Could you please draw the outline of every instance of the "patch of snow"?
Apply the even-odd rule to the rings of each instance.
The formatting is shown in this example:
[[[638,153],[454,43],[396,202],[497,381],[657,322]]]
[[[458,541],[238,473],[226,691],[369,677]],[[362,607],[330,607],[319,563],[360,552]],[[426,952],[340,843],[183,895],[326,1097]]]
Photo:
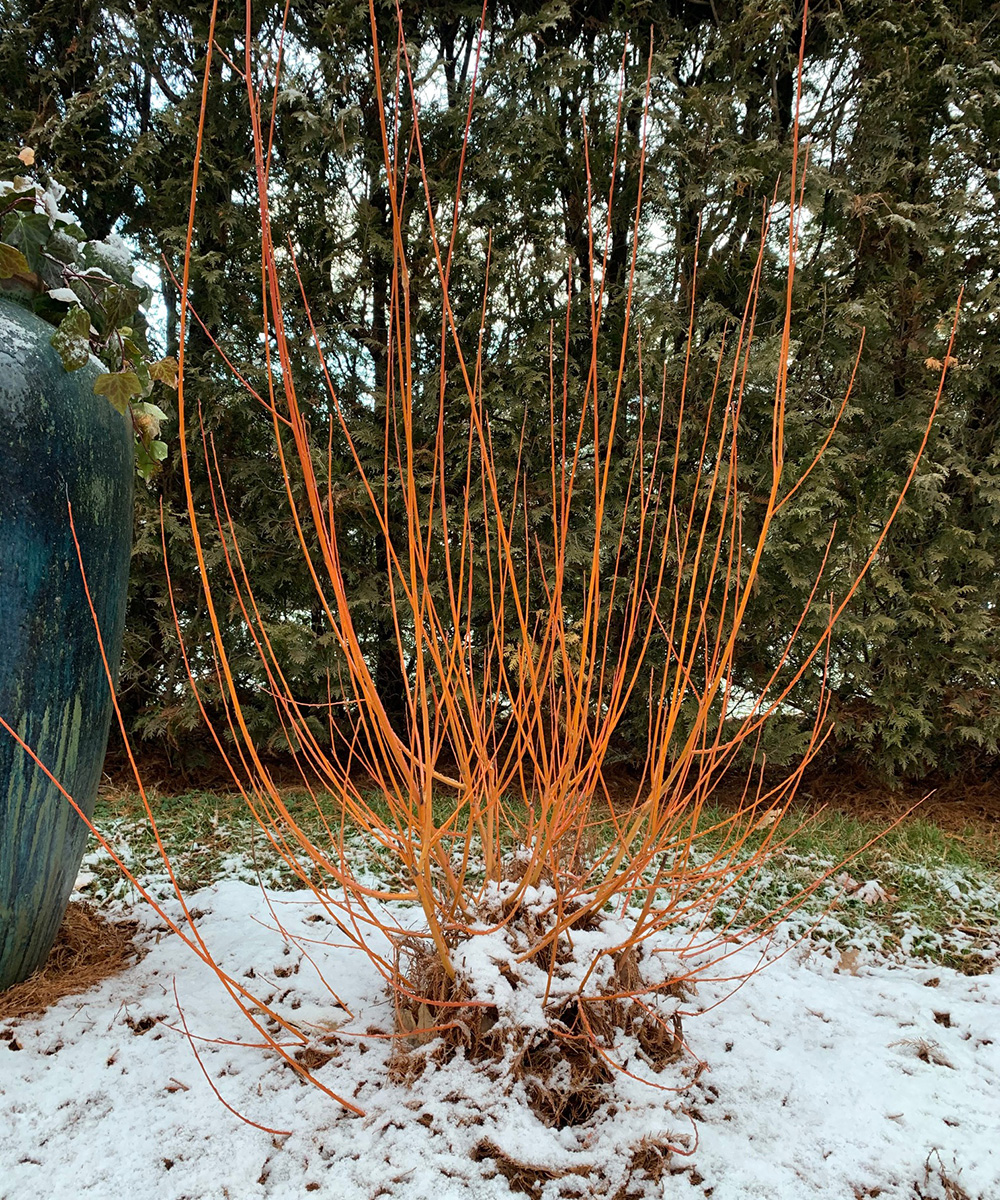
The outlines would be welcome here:
[[[41,1016],[0,1024],[0,1192],[4,1200],[132,1195],[215,1200],[301,1200],[312,1192],[339,1200],[510,1200],[497,1155],[547,1170],[537,1187],[541,1200],[612,1195],[629,1150],[643,1137],[676,1147],[660,1182],[635,1173],[628,1194],[644,1200],[672,1196],[723,1200],[837,1200],[877,1193],[884,1200],[945,1195],[943,1179],[956,1179],[973,1200],[994,1200],[1000,1192],[1000,974],[966,977],[951,970],[856,952],[848,970],[839,970],[836,955],[779,939],[769,948],[767,969],[738,984],[760,961],[761,947],[740,947],[684,1006],[684,1033],[691,1055],[661,1072],[654,1087],[616,1072],[611,1102],[583,1125],[549,1129],[537,1119],[516,1087],[507,1093],[459,1052],[408,1083],[389,1073],[394,1012],[378,967],[338,932],[311,893],[265,893],[247,884],[225,881],[192,895],[187,903],[218,964],[289,1022],[310,1047],[332,1056],[314,1071],[317,1081],[364,1111],[357,1116],[302,1079],[260,1041],[213,972],[145,905],[134,910],[148,954],[141,962],[85,994],[65,999]],[[499,934],[474,939],[462,966],[484,991],[500,986],[499,964],[513,950]],[[381,915],[402,927],[415,927],[420,911],[391,907]],[[219,1102],[214,1089],[240,1113],[280,1134],[245,1125]],[[667,958],[679,949],[665,936],[655,946]],[[373,948],[388,954],[379,931],[371,931]],[[175,899],[163,905],[176,920],[182,915]],[[582,936],[612,938],[609,926]]]
[[[27,332],[22,324],[0,312],[0,353],[14,363],[35,349],[36,343],[32,336]]]
[[[879,903],[884,903],[889,899],[888,894],[877,880],[872,879],[867,881],[858,887],[855,893],[856,898],[868,905]]]
[[[36,210],[44,212],[48,216],[51,229],[57,222],[65,224],[73,224],[77,222],[77,218],[74,213],[60,211],[59,204],[66,193],[66,187],[52,180],[45,189],[36,188]]]
[[[122,238],[111,231],[104,240],[93,240],[88,243],[96,255],[108,261],[120,270],[131,271],[133,263],[133,254]]]

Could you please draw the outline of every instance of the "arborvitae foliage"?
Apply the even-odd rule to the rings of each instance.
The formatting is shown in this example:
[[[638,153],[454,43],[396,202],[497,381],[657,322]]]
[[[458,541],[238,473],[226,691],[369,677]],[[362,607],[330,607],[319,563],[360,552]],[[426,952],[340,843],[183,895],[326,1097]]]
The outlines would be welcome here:
[[[781,513],[744,628],[736,683],[751,690],[765,680],[806,602],[835,519],[839,528],[808,630],[823,628],[826,597],[839,595],[869,551],[918,447],[960,290],[965,289],[954,364],[939,419],[905,508],[835,636],[827,669],[840,726],[829,751],[889,775],[985,768],[1000,736],[997,554],[1000,541],[998,173],[1000,169],[1000,32],[993,3],[847,3],[813,5],[807,29],[803,136],[810,145],[789,381],[788,471],[801,472],[822,444],[863,346],[848,406],[824,458]],[[585,296],[594,276],[588,236],[584,118],[597,219],[612,174],[617,189],[604,274],[606,329],[619,322],[630,257],[642,100],[652,61],[646,181],[635,295],[645,382],[664,380],[665,426],[675,418],[698,249],[691,401],[709,395],[716,348],[740,316],[757,252],[763,207],[788,169],[801,6],[771,1],[490,4],[481,44],[477,4],[403,5],[435,224],[450,237],[463,126],[480,57],[448,291],[466,335],[483,327],[485,394],[499,470],[513,480],[519,451],[546,476],[550,328],[563,319],[567,285]],[[161,280],[162,304],[152,316],[166,354],[176,349],[177,293],[159,256],[176,269],[184,234],[208,8],[169,0],[145,4],[0,0],[0,66],[8,103],[0,114],[0,138],[13,175],[21,147],[33,146],[41,169],[61,180],[92,237],[114,228],[135,242]],[[276,240],[291,237],[327,361],[373,466],[382,454],[391,262],[390,181],[384,169],[366,6],[306,2],[290,7],[271,170]],[[304,700],[337,695],[337,663],[287,512],[268,414],[247,399],[194,321],[188,353],[188,397],[200,400],[259,602]],[[222,7],[216,40],[233,65],[212,83],[190,295],[200,319],[251,382],[262,377],[258,224],[243,80],[243,5]],[[183,519],[176,455],[139,502],[124,699],[131,724],[193,764],[187,733],[199,722],[175,635],[160,546],[161,501],[177,614],[190,646],[204,645],[205,621]],[[334,496],[347,583],[388,710],[400,688],[383,573],[386,552],[337,431],[321,467]],[[404,194],[416,394],[430,438],[439,401],[440,303],[423,196],[410,182]],[[741,432],[747,461],[768,474],[771,394],[783,306],[783,273],[767,253]],[[283,739],[237,610],[226,614],[255,735]],[[289,330],[314,433],[329,423],[308,327]],[[590,370],[586,305],[575,305],[569,374]],[[771,756],[787,759],[805,736],[793,710],[771,732]],[[622,762],[645,737],[648,715],[640,696],[616,747]],[[211,565],[224,569],[208,483],[197,485]],[[283,6],[255,3],[259,42],[278,47]],[[683,448],[686,488],[709,466],[695,439]],[[380,33],[386,63],[396,56],[395,6],[386,2]],[[603,337],[602,378],[618,370],[614,336]],[[799,702],[807,710],[820,684],[819,667],[806,679]],[[419,153],[406,124],[395,133],[400,156]],[[625,396],[637,395],[638,356],[627,361]],[[212,702],[212,661],[192,663]],[[754,538],[754,495],[743,512],[745,537]],[[607,503],[624,500],[626,462]],[[481,310],[488,254],[490,287],[485,320]],[[287,259],[286,295],[298,291]],[[547,535],[541,498],[536,536]],[[619,101],[624,135],[613,139]],[[458,383],[445,404],[463,405]]]

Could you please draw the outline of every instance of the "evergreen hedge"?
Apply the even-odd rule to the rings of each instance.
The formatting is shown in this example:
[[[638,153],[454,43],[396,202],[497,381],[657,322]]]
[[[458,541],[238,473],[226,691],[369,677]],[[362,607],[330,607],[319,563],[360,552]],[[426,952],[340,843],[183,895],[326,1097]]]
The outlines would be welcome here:
[[[810,144],[790,379],[789,470],[810,462],[832,421],[866,336],[849,405],[822,463],[782,513],[781,536],[764,564],[741,652],[741,686],[760,683],[807,599],[834,519],[839,528],[822,589],[836,594],[864,558],[908,471],[934,394],[957,297],[964,288],[956,353],[939,418],[907,504],[833,642],[828,675],[838,727],[828,759],[894,778],[992,771],[1000,737],[997,551],[1000,547],[1000,222],[1000,27],[988,2],[850,0],[813,4],[807,30],[803,135]],[[576,289],[590,286],[581,112],[586,112],[591,170],[602,191],[613,169],[615,116],[624,51],[623,124],[607,277],[609,323],[627,279],[646,62],[652,49],[651,119],[637,295],[646,380],[665,378],[666,427],[677,404],[699,227],[693,398],[705,394],[723,330],[739,320],[765,204],[788,165],[802,6],[769,0],[558,1],[489,6],[450,291],[471,335],[477,333],[488,235],[492,234],[485,393],[497,445],[513,456],[525,424],[527,455],[547,453],[549,323],[563,319],[567,270]],[[160,297],[150,316],[165,355],[176,352],[177,293],[159,255],[176,267],[183,236],[208,10],[174,0],[151,0],[140,9],[119,0],[0,0],[0,69],[8,102],[0,114],[1,177],[30,145],[40,170],[70,186],[68,200],[93,238],[122,233],[159,273]],[[390,264],[388,186],[382,167],[366,5],[304,1],[291,7],[273,165],[276,234],[293,236],[331,370],[373,464],[380,460]],[[338,668],[282,503],[267,414],[249,404],[196,327],[188,351],[189,395],[200,398],[268,624],[304,698],[324,702]],[[160,501],[178,616],[191,647],[208,644],[174,454],[139,503],[123,699],[131,727],[190,767],[202,752],[161,565]],[[243,84],[232,70],[213,83],[191,298],[212,336],[259,383],[257,227]],[[479,5],[433,2],[403,5],[410,56],[420,65],[425,164],[442,223],[448,221],[476,51]],[[344,446],[334,437],[329,470],[357,613],[386,697],[400,691],[399,667],[385,655],[388,610],[378,579],[386,551],[368,520]],[[748,468],[766,474],[768,387],[780,332],[783,275],[778,244],[768,254],[742,440]],[[426,430],[435,412],[440,313],[421,197],[410,192],[410,307],[427,355]],[[234,656],[257,735],[282,743],[254,649],[231,611]],[[222,7],[217,42],[241,63],[243,6]],[[788,759],[803,736],[795,709],[771,733],[770,758]],[[302,395],[318,372],[307,329],[295,329]],[[647,715],[638,703],[616,750],[623,763],[644,733]],[[260,40],[277,38],[283,6],[256,4]],[[215,567],[221,569],[223,547],[208,527],[211,502],[207,481],[199,493]],[[328,413],[318,398],[311,418],[325,464]],[[395,54],[395,5],[385,4],[383,55]],[[807,711],[822,684],[815,673],[795,701]],[[703,464],[695,444],[685,448],[688,487]],[[192,662],[212,701],[211,661]],[[751,534],[755,504],[751,487],[743,519]]]

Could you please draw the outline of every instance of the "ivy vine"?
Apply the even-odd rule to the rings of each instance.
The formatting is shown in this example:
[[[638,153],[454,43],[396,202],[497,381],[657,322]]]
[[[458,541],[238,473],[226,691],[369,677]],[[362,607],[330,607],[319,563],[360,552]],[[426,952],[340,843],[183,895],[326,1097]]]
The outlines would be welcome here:
[[[147,341],[144,311],[152,293],[135,275],[129,247],[113,234],[103,241],[89,240],[73,214],[59,210],[66,188],[52,181],[46,188],[31,178],[16,175],[11,181],[0,181],[0,294],[24,304],[56,328],[50,340],[67,371],[79,370],[95,355],[107,369],[96,378],[93,389],[131,420],[136,439],[136,470],[145,481],[151,479],[167,455],[167,444],[159,438],[167,414],[151,399],[158,384],[176,390],[178,365],[174,358],[154,358]],[[27,147],[18,155],[23,166],[33,166],[34,153]]]

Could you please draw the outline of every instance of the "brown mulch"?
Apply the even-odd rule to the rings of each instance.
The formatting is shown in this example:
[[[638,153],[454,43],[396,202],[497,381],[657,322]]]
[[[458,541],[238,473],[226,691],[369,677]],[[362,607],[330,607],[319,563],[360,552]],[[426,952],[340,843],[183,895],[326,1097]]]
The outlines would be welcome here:
[[[27,979],[0,993],[0,1021],[39,1013],[66,996],[86,991],[140,959],[145,953],[133,944],[137,923],[130,921],[111,921],[86,901],[71,902],[45,965]]]
[[[986,761],[978,775],[907,781],[893,787],[853,767],[815,766],[806,773],[794,802],[802,813],[831,809],[873,824],[888,824],[916,805],[915,814],[949,833],[960,834],[971,830],[1000,842],[1000,770]],[[185,755],[158,745],[138,744],[140,772],[146,785],[167,795],[190,790],[232,792],[233,778],[215,748],[199,747],[197,753]],[[638,773],[620,764],[606,770],[604,783],[613,806],[626,806],[633,801],[639,781]],[[111,744],[104,767],[106,784],[129,793],[135,790],[134,775],[119,745]],[[302,789],[301,770],[289,756],[275,754],[265,764],[278,789]],[[735,769],[713,794],[714,802],[737,805],[744,791],[745,779]],[[368,785],[363,772],[356,771],[357,783]],[[784,772],[768,772],[776,781]]]
[[[1000,778],[994,777],[981,780],[957,779],[904,784],[894,789],[854,773],[825,771],[817,771],[806,776],[795,803],[807,811],[821,809],[832,810],[868,823],[887,824],[913,808],[912,816],[936,825],[947,834],[959,837],[970,832],[989,841],[1000,849]]]
[[[798,789],[793,804],[794,810],[802,816],[821,811],[840,813],[866,823],[885,826],[906,814],[936,825],[946,833],[956,836],[971,833],[995,843],[1000,849],[1000,777],[975,780],[928,781],[891,787],[859,772],[830,770],[815,770],[807,773]],[[720,804],[738,806],[744,791],[745,779],[734,771],[713,794],[712,801]]]

